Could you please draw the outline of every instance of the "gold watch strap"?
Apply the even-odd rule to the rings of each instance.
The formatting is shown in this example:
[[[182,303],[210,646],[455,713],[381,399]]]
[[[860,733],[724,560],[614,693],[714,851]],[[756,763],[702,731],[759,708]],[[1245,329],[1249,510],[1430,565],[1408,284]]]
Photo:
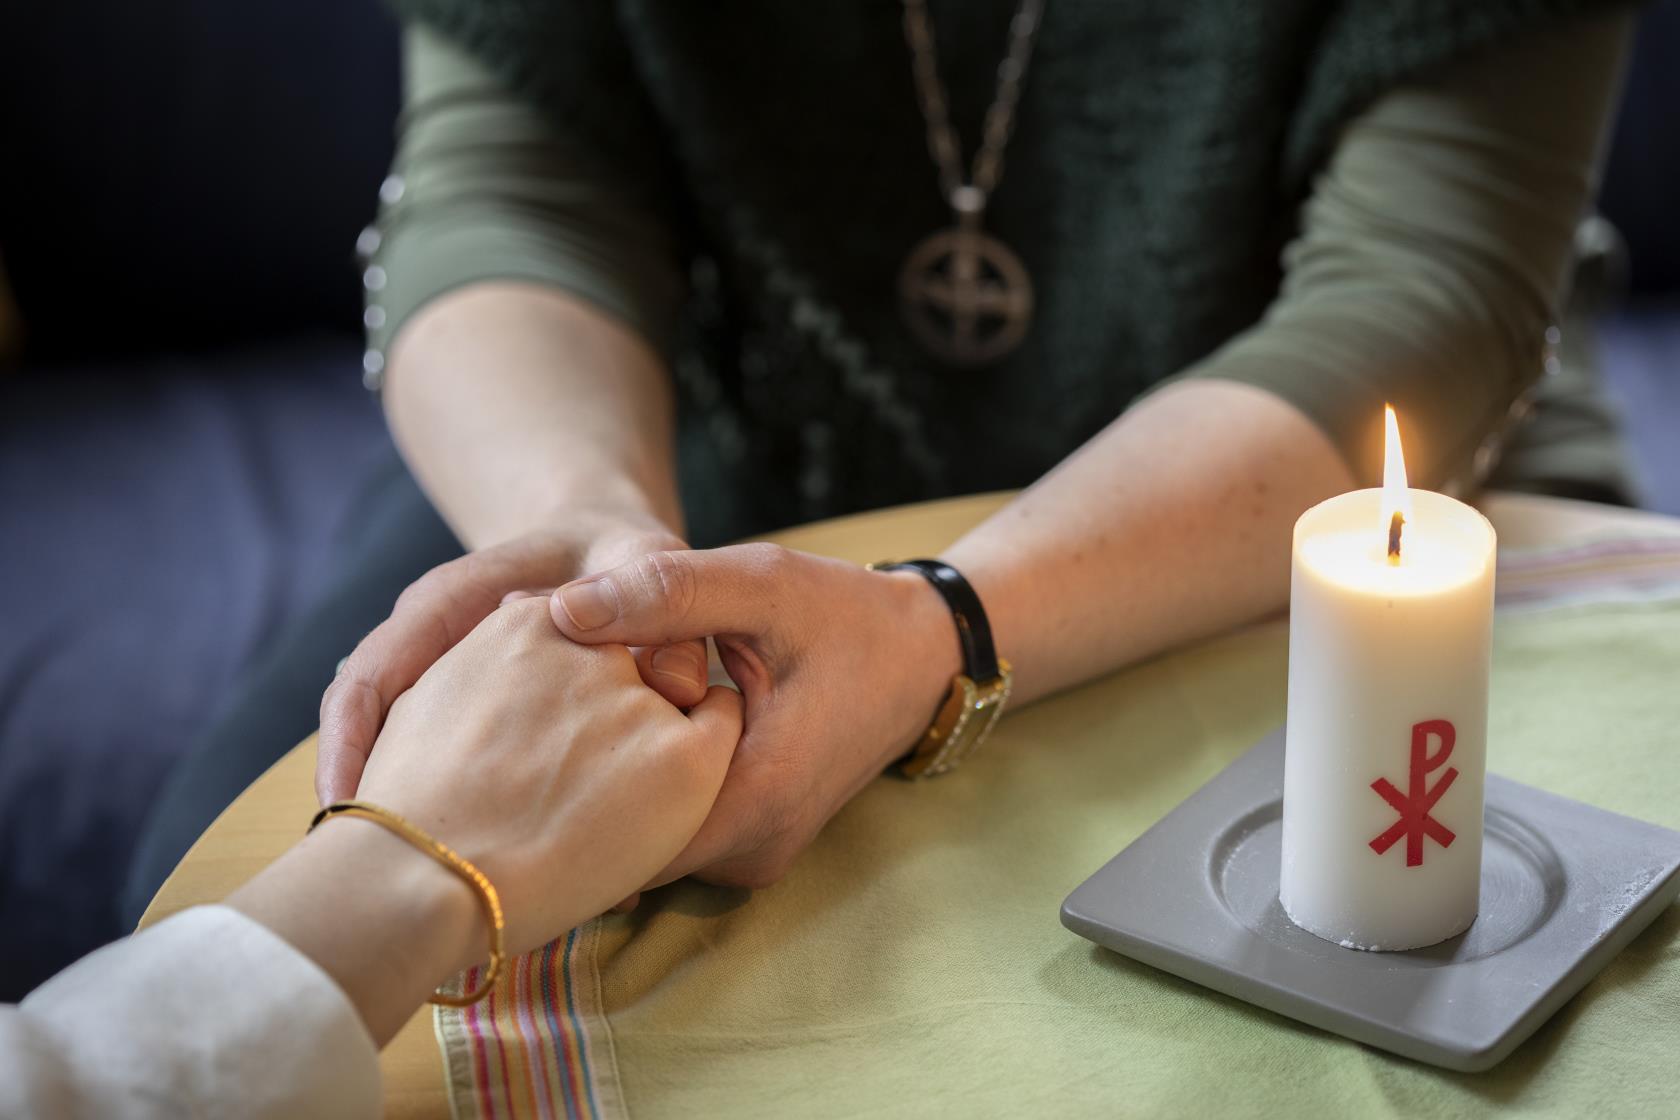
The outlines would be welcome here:
[[[988,681],[976,682],[963,673],[955,677],[950,691],[931,725],[910,753],[898,764],[901,775],[913,779],[933,777],[951,770],[977,749],[990,733],[1005,708],[1012,686],[1012,670],[1007,660],[998,658],[999,675]]]

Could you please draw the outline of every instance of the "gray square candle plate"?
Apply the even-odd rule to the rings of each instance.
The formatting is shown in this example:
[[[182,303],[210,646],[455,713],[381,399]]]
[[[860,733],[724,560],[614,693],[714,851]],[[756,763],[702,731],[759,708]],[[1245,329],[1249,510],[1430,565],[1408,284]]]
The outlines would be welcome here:
[[[1329,943],[1292,924],[1278,903],[1284,742],[1281,729],[1263,740],[1136,840],[1067,897],[1061,919],[1070,930],[1134,959],[1295,1019],[1416,1060],[1464,1071],[1486,1070],[1506,1057],[1680,894],[1680,834],[1489,775],[1486,787],[1486,834],[1479,917],[1468,931],[1436,946],[1404,952],[1361,952]]]

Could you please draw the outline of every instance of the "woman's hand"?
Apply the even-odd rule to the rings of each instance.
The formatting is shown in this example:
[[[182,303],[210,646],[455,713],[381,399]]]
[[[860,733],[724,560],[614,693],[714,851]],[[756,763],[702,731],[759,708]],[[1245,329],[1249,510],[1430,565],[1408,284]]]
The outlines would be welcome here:
[[[732,689],[714,686],[686,715],[643,684],[631,655],[621,646],[579,646],[554,631],[543,599],[523,599],[501,607],[396,700],[355,795],[404,815],[479,866],[499,889],[507,912],[509,951],[526,950],[603,911],[668,864],[699,830],[718,792],[741,729],[741,699]]]
[[[713,635],[724,667],[745,696],[745,729],[712,813],[687,849],[650,881],[650,886],[692,873],[710,882],[757,887],[773,883],[841,806],[915,743],[926,729],[961,663],[952,618],[936,591],[914,572],[881,573],[763,543],[704,551],[659,552],[559,588],[550,601],[556,626],[575,641],[653,646]]]
[[[741,729],[741,699],[733,690],[714,686],[686,715],[644,685],[630,653],[621,646],[579,647],[554,631],[544,599],[528,598],[502,606],[445,654],[393,705],[355,795],[406,817],[477,865],[497,888],[504,909],[508,952],[528,951],[609,907],[665,868],[702,826],[723,780]],[[268,926],[317,963],[345,990],[377,1042],[387,1040],[431,990],[451,973],[485,958],[487,932],[471,890],[455,876],[373,822],[340,816],[329,820],[229,899],[229,904]]]
[[[321,706],[316,792],[323,805],[352,795],[392,703],[418,680],[425,671],[510,596],[547,593],[553,586],[588,572],[605,569],[651,551],[684,548],[683,542],[653,516],[576,508],[565,515],[562,528],[544,529],[467,555],[433,569],[401,594],[390,617],[359,644],[325,693]],[[697,703],[705,691],[706,676],[704,643],[694,642],[668,649],[644,651],[639,661],[647,684],[681,708]]]

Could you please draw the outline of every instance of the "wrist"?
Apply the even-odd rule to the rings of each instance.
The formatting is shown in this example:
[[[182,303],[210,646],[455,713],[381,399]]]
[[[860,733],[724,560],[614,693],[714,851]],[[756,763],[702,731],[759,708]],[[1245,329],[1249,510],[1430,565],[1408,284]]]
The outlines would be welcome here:
[[[458,876],[412,844],[371,820],[335,815],[315,829],[324,849],[317,858],[336,880],[332,889],[357,891],[365,901],[367,913],[393,932],[393,939],[424,931],[416,940],[415,969],[426,973],[428,986],[487,958],[488,933],[475,890]]]
[[[542,520],[547,525],[568,525],[584,521],[609,529],[655,531],[679,535],[683,531],[681,508],[673,501],[661,501],[641,486],[627,479],[620,479],[616,485],[590,485],[580,492],[558,494],[546,508]]]
[[[1035,570],[1032,560],[1017,549],[994,549],[974,544],[975,531],[939,556],[962,573],[982,601],[998,657],[1011,661],[1014,671],[1010,706],[1017,709],[1035,697],[1039,674],[1034,671],[1042,658],[1034,655],[1057,630],[1041,597],[1054,583],[1043,578],[1041,568]]]
[[[899,647],[898,666],[910,698],[905,705],[907,721],[892,745],[888,765],[910,751],[926,732],[951,689],[954,678],[964,671],[960,642],[951,612],[940,593],[918,571],[881,572],[882,579],[893,581],[895,616],[904,620],[904,641]]]
[[[446,519],[472,551],[526,536],[558,532],[573,540],[589,541],[595,537],[645,533],[680,538],[683,531],[682,512],[673,494],[662,498],[657,489],[647,487],[628,476],[614,472],[590,472],[545,489],[541,496],[458,511],[445,508]]]
[[[608,509],[597,507],[573,507],[557,515],[557,520],[581,529],[587,544],[583,550],[580,574],[588,574],[606,570],[651,552],[677,550],[687,548],[680,521],[670,522],[649,511],[620,506]]]
[[[390,1038],[437,985],[456,972],[485,958],[488,935],[472,889],[429,857],[370,821],[336,817],[320,826],[227,900],[227,904],[266,926],[319,966],[345,992],[378,1044]]]

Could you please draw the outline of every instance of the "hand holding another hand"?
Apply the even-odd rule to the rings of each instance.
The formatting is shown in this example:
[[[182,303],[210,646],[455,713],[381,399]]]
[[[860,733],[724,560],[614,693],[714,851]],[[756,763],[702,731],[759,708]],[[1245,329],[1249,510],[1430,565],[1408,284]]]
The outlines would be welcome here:
[[[397,697],[361,780],[357,796],[403,815],[477,865],[501,892],[510,952],[532,948],[604,910],[666,866],[700,828],[717,794],[740,733],[741,698],[729,688],[712,687],[687,715],[644,685],[630,654],[622,646],[580,647],[555,632],[543,599],[530,598],[503,605],[432,666],[415,687]]]
[[[559,588],[550,600],[555,625],[574,642],[653,646],[713,636],[725,670],[740,688],[745,702],[744,731],[713,809],[689,846],[648,884],[655,885],[690,874],[714,883],[759,887],[775,882],[838,809],[921,737],[961,663],[950,614],[936,591],[914,572],[879,572],[769,544],[748,544],[712,550],[655,552]]]
[[[764,543],[693,552],[655,525],[582,519],[567,530],[535,533],[437,568],[404,593],[390,619],[360,644],[323,700],[317,791],[323,803],[355,795],[366,768],[390,778],[392,761],[368,760],[381,726],[424,672],[480,621],[561,579],[579,576],[547,599],[555,625],[576,643],[638,646],[631,664],[667,707],[694,705],[705,694],[704,640],[715,638],[723,666],[744,694],[745,728],[712,811],[685,850],[643,880],[652,886],[690,874],[727,885],[763,886],[776,881],[834,813],[921,736],[960,664],[949,613],[935,591],[915,572],[882,573]],[[590,720],[615,702],[574,690],[564,719]],[[529,695],[521,664],[509,662],[496,696]],[[663,672],[673,654],[687,661],[676,672]]]
[[[438,660],[510,597],[544,593],[565,580],[620,564],[651,551],[682,548],[684,544],[656,519],[614,511],[570,510],[559,527],[540,530],[466,555],[432,570],[404,591],[389,617],[359,644],[323,695],[315,789],[321,805],[352,796],[392,704]],[[702,642],[691,642],[666,650],[640,650],[638,663],[649,686],[680,708],[698,703],[706,690],[705,650]]]
[[[527,597],[501,605],[445,652],[392,705],[354,796],[405,818],[476,865],[498,890],[506,922],[505,947],[510,954],[533,949],[604,910],[659,872],[692,840],[714,802],[741,731],[741,700],[730,688],[711,688],[687,714],[643,684],[632,656],[623,646],[583,647],[555,632],[545,599]],[[487,931],[471,888],[378,823],[341,815],[329,819],[229,898],[227,904],[269,928],[318,965],[344,991],[377,1043],[390,1038],[432,988],[451,973],[485,959]]]

